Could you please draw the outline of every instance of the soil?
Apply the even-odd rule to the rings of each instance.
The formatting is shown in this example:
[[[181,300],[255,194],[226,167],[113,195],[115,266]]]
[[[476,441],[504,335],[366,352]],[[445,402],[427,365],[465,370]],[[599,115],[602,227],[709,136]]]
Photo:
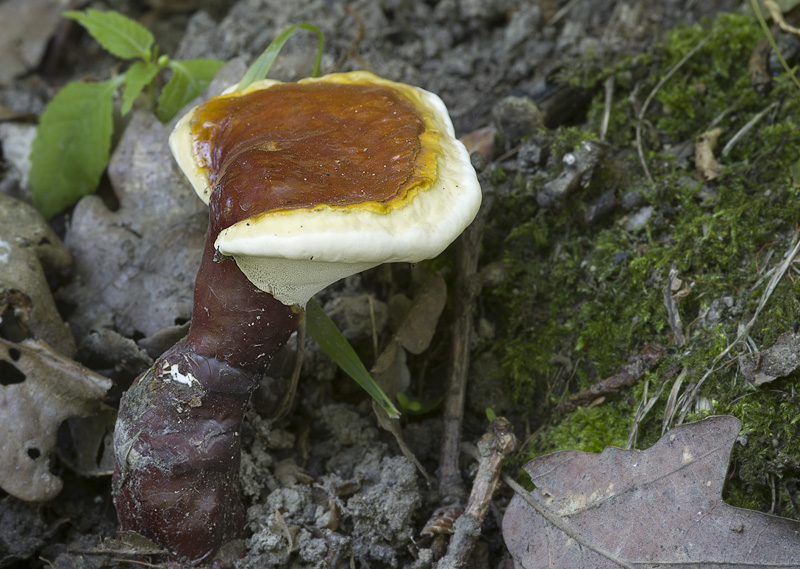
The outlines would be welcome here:
[[[537,119],[528,102],[537,102],[546,128],[582,124],[590,99],[603,87],[573,88],[560,82],[558,72],[584,58],[614,61],[619,55],[643,53],[677,24],[695,24],[705,17],[740,7],[734,0],[625,2],[588,0],[358,0],[348,3],[326,0],[241,0],[232,4],[221,0],[112,0],[91,2],[91,8],[118,10],[151,28],[161,49],[179,59],[211,57],[231,62],[211,91],[231,82],[288,25],[306,21],[322,29],[326,41],[322,72],[364,69],[438,93],[448,106],[459,137],[494,124],[500,136],[478,137],[476,164],[486,185],[500,188],[511,181],[491,179],[488,164],[509,159]],[[393,437],[378,426],[369,401],[310,340],[306,340],[298,392],[291,412],[278,422],[259,414],[259,403],[270,394],[257,392],[244,426],[242,480],[249,532],[246,557],[226,561],[240,569],[278,567],[433,567],[442,543],[419,532],[443,498],[402,454]],[[204,208],[171,165],[165,139],[170,130],[139,109],[130,118],[98,197],[89,197],[51,223],[72,253],[75,266],[51,279],[62,314],[70,325],[78,348],[74,358],[116,382],[107,401],[111,419],[92,428],[107,434],[120,393],[167,346],[184,332],[191,313],[191,287],[204,233]],[[162,564],[163,556],[142,556],[141,544],[132,540],[117,542],[107,454],[102,442],[85,442],[74,423],[64,423],[50,469],[65,481],[60,495],[46,502],[24,502],[0,491],[0,568],[126,568],[140,559]],[[103,53],[89,37],[73,26],[51,30],[55,37],[37,66],[0,85],[0,103],[14,113],[20,132],[1,131],[6,168],[0,170],[1,191],[28,200],[26,182],[12,165],[12,146],[31,139],[26,116],[38,115],[58,88],[75,78],[105,79],[118,62]],[[404,303],[394,295],[412,297],[432,267],[443,271],[453,287],[453,252],[431,265],[377,269],[335,285],[318,297],[365,360],[373,359],[373,336],[385,341]],[[487,348],[495,333],[491,319],[477,317],[462,440],[474,444],[486,428],[485,406],[508,415],[521,437],[538,427],[541,420],[514,406],[499,375],[500,365]],[[406,390],[429,402],[443,398],[453,311],[447,309],[429,350],[411,363],[414,378]],[[405,439],[425,469],[435,477],[442,435],[441,406],[406,418],[402,425]],[[502,489],[495,497],[469,565],[476,568],[511,566],[499,529],[510,492]],[[316,36],[300,31],[286,45],[269,77],[289,81],[309,74],[316,49]],[[495,245],[478,262],[485,280],[503,282],[503,272],[493,276]],[[499,243],[514,229],[495,224],[489,214],[485,235]],[[275,366],[274,375],[290,376],[297,342]],[[467,489],[476,465],[466,454],[460,464]],[[88,465],[75,457],[88,445],[96,459]],[[133,251],[137,239],[149,247]],[[1,35],[12,22],[0,22]]]

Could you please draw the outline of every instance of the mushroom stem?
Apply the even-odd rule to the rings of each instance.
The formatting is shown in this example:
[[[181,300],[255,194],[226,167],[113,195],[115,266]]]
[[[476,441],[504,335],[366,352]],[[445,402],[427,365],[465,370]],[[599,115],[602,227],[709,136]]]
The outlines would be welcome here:
[[[228,541],[243,537],[244,514],[239,497],[240,437],[242,419],[251,394],[263,377],[268,363],[301,322],[299,309],[286,306],[251,284],[231,259],[215,261],[214,243],[219,232],[213,217],[196,283],[192,325],[188,336],[164,353],[147,372],[139,376],[122,399],[114,439],[117,467],[112,480],[120,531],[133,530],[166,548],[172,555],[196,561],[209,557]]]
[[[214,243],[221,228],[217,226],[215,207],[210,210],[211,219],[200,268],[196,279],[191,329],[188,336],[189,345],[199,354],[220,359],[236,367],[251,370],[255,373],[261,372],[299,324],[301,313],[297,306],[286,306],[271,295],[258,289],[241,271],[231,257],[216,261]]]

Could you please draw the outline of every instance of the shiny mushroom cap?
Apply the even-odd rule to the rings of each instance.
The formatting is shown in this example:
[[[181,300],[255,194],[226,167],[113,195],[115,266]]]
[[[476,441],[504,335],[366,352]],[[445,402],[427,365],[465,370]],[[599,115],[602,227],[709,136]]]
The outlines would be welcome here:
[[[439,255],[476,216],[482,198],[479,184],[465,147],[456,139],[446,107],[438,96],[418,88],[386,80],[366,72],[351,72],[285,83],[271,80],[256,82],[239,92],[234,87],[189,111],[178,123],[169,140],[173,154],[200,197],[211,206],[211,224],[220,232],[214,245],[221,255],[232,256],[250,281],[285,304],[303,306],[311,296],[337,280],[386,262],[416,262]]]

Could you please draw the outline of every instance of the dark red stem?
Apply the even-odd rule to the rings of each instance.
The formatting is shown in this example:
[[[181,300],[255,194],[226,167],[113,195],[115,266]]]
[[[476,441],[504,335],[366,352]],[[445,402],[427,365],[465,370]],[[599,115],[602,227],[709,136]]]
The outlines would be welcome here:
[[[243,536],[244,515],[239,496],[240,434],[242,419],[251,394],[262,378],[267,365],[298,325],[302,315],[298,309],[286,306],[253,286],[231,259],[214,261],[214,245],[219,230],[212,220],[195,286],[193,316],[189,335],[161,356],[149,370],[140,376],[122,398],[114,439],[117,467],[112,479],[120,531],[133,530],[158,543],[174,556],[196,561],[209,557],[226,542]]]

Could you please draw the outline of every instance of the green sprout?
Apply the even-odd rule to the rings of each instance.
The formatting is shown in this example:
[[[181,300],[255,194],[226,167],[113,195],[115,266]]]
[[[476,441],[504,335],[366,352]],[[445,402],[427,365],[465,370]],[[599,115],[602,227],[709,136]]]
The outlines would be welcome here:
[[[78,22],[109,53],[123,60],[136,60],[122,73],[102,82],[93,83],[80,81],[70,83],[58,92],[42,114],[31,154],[32,203],[47,219],[96,190],[101,176],[109,161],[113,128],[114,95],[122,85],[121,112],[123,116],[129,113],[136,99],[147,87],[151,106],[160,121],[167,122],[187,103],[202,93],[224,63],[214,59],[173,60],[160,53],[152,34],[140,24],[117,12],[90,9],[84,12],[66,11],[63,15]],[[155,86],[157,77],[169,69],[171,76],[157,97]]]

